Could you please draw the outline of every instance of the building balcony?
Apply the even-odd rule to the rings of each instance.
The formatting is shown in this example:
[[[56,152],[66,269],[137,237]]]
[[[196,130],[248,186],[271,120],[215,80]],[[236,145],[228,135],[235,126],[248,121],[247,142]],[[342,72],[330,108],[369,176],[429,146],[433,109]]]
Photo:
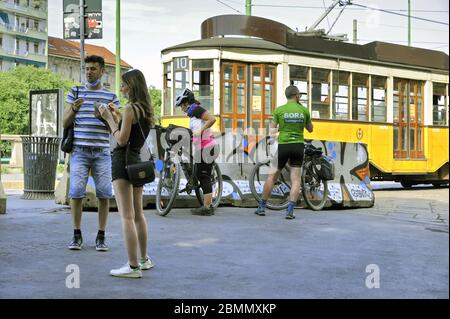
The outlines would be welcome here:
[[[40,19],[47,20],[48,15],[46,5],[44,8],[30,7],[21,5],[17,5],[12,3],[7,3],[3,1],[0,1],[0,11],[5,11],[13,13],[19,13],[19,14],[31,17],[39,18]]]
[[[48,39],[48,35],[46,31],[44,30],[39,30],[23,27],[17,27],[12,25],[0,23],[0,32],[2,33],[14,35],[19,35],[22,37],[26,37],[43,41],[47,41]]]
[[[47,56],[43,54],[32,53],[28,52],[18,53],[17,50],[11,50],[0,48],[0,56],[3,56],[10,59],[21,60],[36,62],[47,64],[47,60],[48,60]]]

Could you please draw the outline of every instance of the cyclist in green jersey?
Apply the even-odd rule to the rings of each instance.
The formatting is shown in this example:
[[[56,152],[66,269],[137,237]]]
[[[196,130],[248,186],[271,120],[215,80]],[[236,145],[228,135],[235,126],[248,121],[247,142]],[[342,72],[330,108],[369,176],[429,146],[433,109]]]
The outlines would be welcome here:
[[[301,167],[303,162],[304,146],[304,139],[303,132],[305,128],[311,133],[313,130],[313,125],[311,121],[311,117],[308,109],[299,103],[300,93],[296,86],[291,85],[286,88],[285,93],[287,100],[287,104],[277,107],[273,114],[273,121],[271,125],[271,134],[272,136],[279,132],[278,139],[278,151],[274,158],[276,171],[270,174],[264,185],[262,199],[255,213],[260,216],[264,216],[267,200],[273,188],[274,184],[279,177],[282,170],[288,162],[291,168],[291,189],[289,198],[289,202],[286,213],[286,219],[295,219],[294,208],[300,192],[300,179]]]

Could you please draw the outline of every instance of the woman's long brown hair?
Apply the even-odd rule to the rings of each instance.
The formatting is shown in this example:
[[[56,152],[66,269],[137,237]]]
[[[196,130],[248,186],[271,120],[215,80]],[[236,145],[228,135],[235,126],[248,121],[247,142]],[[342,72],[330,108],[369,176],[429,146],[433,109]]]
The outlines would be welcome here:
[[[144,110],[146,119],[151,127],[154,127],[155,122],[154,117],[154,112],[149,94],[148,89],[145,78],[142,72],[138,69],[134,69],[127,72],[122,75],[122,80],[126,83],[129,88],[128,99],[130,103],[136,103],[142,106]]]

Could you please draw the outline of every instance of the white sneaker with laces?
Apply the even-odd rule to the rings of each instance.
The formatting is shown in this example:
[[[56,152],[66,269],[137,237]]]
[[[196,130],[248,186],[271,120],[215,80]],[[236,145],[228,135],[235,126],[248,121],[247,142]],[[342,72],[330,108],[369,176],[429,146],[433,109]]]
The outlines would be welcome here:
[[[122,267],[118,269],[114,269],[110,271],[110,275],[117,277],[130,278],[141,278],[142,276],[142,272],[140,268],[132,269],[129,265],[128,263]]]
[[[151,259],[147,255],[146,259],[141,259],[139,263],[139,266],[141,270],[148,270],[154,267],[155,266]]]

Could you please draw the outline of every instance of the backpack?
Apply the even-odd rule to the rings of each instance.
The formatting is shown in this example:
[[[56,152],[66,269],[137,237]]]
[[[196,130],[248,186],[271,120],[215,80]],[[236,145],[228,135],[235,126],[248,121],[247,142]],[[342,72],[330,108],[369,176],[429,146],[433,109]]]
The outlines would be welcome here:
[[[322,156],[320,159],[320,169],[318,173],[319,177],[323,180],[333,180],[335,177],[335,166],[333,160],[328,156]]]

